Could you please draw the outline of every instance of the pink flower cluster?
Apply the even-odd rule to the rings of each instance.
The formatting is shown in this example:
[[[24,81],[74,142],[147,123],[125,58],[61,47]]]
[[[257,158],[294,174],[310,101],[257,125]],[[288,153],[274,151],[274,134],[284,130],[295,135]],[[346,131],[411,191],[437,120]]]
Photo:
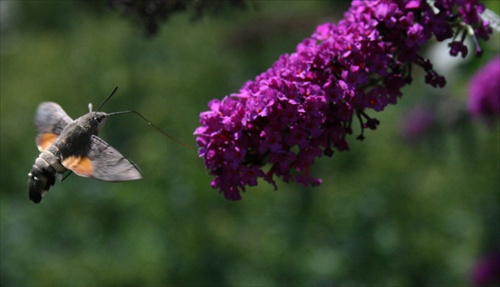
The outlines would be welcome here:
[[[487,23],[481,21],[479,15],[484,9],[483,5],[474,0],[436,0],[433,8],[424,0],[375,0],[355,1],[338,24],[328,23],[319,26],[310,38],[305,39],[298,45],[295,53],[282,55],[272,67],[244,85],[238,93],[231,94],[220,100],[216,99],[209,102],[209,110],[200,114],[201,126],[196,129],[199,156],[203,158],[210,174],[214,176],[211,186],[222,191],[227,199],[239,200],[246,186],[256,185],[258,177],[275,185],[274,177],[281,177],[285,182],[295,181],[305,185],[318,185],[322,180],[310,175],[309,170],[317,157],[333,155],[334,150],[341,151],[350,149],[346,136],[352,133],[352,120],[355,115],[363,128],[375,129],[380,122],[366,114],[366,110],[382,111],[387,104],[394,104],[401,95],[401,88],[412,81],[412,63],[424,68],[426,82],[439,88],[445,84],[445,79],[434,71],[431,63],[419,54],[420,47],[434,36],[438,40],[448,39],[461,32],[462,22],[473,28],[477,37],[487,39],[491,31]],[[467,51],[462,39],[450,43],[450,53],[466,55]],[[364,138],[362,131],[358,139]]]
[[[474,75],[469,83],[469,88],[468,107],[469,111],[472,116],[484,119],[490,126],[500,115],[500,56],[493,59],[485,66]]]

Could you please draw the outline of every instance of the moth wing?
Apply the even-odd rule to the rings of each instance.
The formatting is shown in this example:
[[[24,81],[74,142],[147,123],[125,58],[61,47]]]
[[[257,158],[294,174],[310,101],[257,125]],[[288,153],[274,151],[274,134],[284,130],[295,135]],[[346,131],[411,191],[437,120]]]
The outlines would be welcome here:
[[[37,133],[36,143],[39,150],[42,151],[46,150],[55,140],[60,135],[62,131],[67,125],[73,121],[65,112],[59,105],[53,102],[44,102],[39,105],[36,113],[35,120],[36,131]]]
[[[91,141],[91,145],[90,150],[87,156],[71,156],[63,159],[62,164],[79,176],[88,177],[104,181],[115,181],[113,182],[136,180],[142,178],[142,175],[138,167],[131,161],[103,140],[92,134]]]

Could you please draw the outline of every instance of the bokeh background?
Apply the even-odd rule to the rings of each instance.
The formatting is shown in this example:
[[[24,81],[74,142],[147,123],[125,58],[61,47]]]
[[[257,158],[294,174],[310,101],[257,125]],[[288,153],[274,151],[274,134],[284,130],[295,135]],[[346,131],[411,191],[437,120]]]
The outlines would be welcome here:
[[[498,33],[484,46],[483,58],[456,59],[442,54],[441,46],[429,45],[427,55],[442,60],[435,65],[449,79],[445,89],[433,89],[424,85],[421,70],[414,68],[414,82],[397,105],[388,107],[381,113],[368,113],[382,122],[377,131],[368,131],[363,142],[355,140],[356,133],[350,138],[351,150],[317,161],[311,173],[323,178],[323,184],[314,188],[280,182],[278,191],[264,181],[246,191],[241,202],[228,201],[209,185],[210,179],[195,148],[187,148],[163,136],[134,114],[110,117],[100,136],[140,166],[145,179],[123,183],[106,183],[72,175],[54,186],[38,206],[28,200],[27,175],[37,155],[33,119],[38,103],[51,100],[59,103],[72,118],[86,114],[89,101],[97,107],[116,85],[119,90],[102,110],[108,112],[132,109],[140,112],[158,126],[181,141],[194,146],[199,113],[207,109],[208,101],[237,91],[243,84],[268,68],[281,54],[293,52],[298,42],[309,36],[317,25],[326,21],[337,22],[350,3],[343,1],[251,1],[244,9],[226,8],[193,21],[189,12],[177,13],[161,24],[155,37],[147,37],[141,24],[119,14],[104,1],[1,1],[1,247],[0,286],[77,286],[214,285],[249,286],[293,285],[308,286],[390,286],[470,285],[472,271],[478,260],[500,248],[500,131],[498,120],[491,126],[466,114],[467,82],[471,75],[500,51]],[[431,109],[433,122],[428,127],[409,137],[405,126],[414,108],[423,105]],[[499,13],[498,1],[486,1],[489,8]]]

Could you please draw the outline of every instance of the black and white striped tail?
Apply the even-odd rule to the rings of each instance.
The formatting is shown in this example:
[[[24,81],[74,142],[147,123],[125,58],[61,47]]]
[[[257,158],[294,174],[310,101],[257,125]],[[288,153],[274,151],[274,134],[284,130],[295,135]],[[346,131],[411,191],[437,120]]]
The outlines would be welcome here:
[[[30,173],[28,175],[29,199],[35,203],[39,203],[42,199],[42,197],[55,183],[56,178],[59,174],[57,168],[59,168],[61,173],[65,170],[60,164],[55,156],[51,152],[43,151],[40,155],[35,161]],[[51,166],[55,165],[56,167]]]

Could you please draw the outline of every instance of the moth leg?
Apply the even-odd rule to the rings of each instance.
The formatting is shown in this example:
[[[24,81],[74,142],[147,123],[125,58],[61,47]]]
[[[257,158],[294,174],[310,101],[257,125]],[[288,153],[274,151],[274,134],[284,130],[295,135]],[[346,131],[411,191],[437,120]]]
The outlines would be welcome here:
[[[59,178],[58,178],[61,183],[63,181],[73,173],[70,169],[67,174],[63,176],[63,174],[58,174]]]

